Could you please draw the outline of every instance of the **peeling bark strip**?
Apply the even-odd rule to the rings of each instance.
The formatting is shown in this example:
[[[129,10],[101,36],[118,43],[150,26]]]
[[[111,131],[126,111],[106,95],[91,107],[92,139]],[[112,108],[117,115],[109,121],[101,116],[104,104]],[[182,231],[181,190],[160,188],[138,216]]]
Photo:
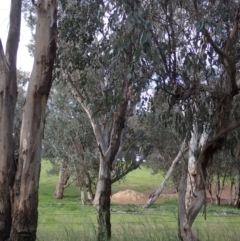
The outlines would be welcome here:
[[[35,53],[35,58],[32,72],[30,78],[26,99],[26,103],[24,107],[20,138],[19,160],[14,184],[13,197],[12,229],[11,230],[10,241],[31,241],[36,239],[36,235],[38,214],[37,210],[38,202],[38,191],[40,167],[41,155],[41,148],[44,125],[46,103],[52,83],[52,73],[56,52],[57,24],[56,25],[57,11],[57,0],[38,0],[37,5],[37,16],[38,16],[36,32]]]
[[[0,159],[0,241],[6,240],[9,238],[10,234],[12,220],[11,213],[11,195],[10,190],[13,184],[15,169],[14,163],[13,134],[13,122],[15,106],[16,106],[17,92],[16,62],[20,34],[21,16],[21,10],[22,0],[11,0],[10,18],[10,22],[5,55],[2,44],[0,39],[0,154],[1,152]]]
[[[188,148],[186,150],[186,140],[184,140],[178,153],[174,160],[173,160],[171,165],[169,169],[164,178],[164,179],[158,189],[152,193],[149,197],[149,198],[146,203],[141,207],[143,208],[149,208],[157,199],[161,194],[167,182],[171,176],[173,172],[176,165],[185,153],[187,152]]]

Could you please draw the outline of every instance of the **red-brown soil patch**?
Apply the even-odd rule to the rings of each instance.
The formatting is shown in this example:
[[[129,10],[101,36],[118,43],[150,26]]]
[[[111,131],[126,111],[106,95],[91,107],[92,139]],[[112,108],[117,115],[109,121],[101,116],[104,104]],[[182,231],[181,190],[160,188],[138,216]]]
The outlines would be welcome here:
[[[125,190],[119,192],[112,195],[111,200],[112,203],[121,204],[132,204],[141,205],[145,203],[148,199],[150,195],[155,190],[148,190],[143,193],[137,192],[133,190]],[[157,203],[162,203],[167,199],[177,199],[178,195],[175,189],[171,188],[166,188],[156,202]],[[221,196],[221,204],[227,204],[229,200],[230,190],[230,185],[226,184],[223,189]],[[215,198],[214,185],[212,189],[213,199],[213,203],[215,200]],[[208,190],[207,193],[208,202],[210,202],[210,196]],[[233,199],[235,194],[233,190]]]
[[[126,191],[121,191],[114,194],[111,198],[111,202],[119,204],[142,204],[147,200],[147,196],[145,194],[131,190],[124,190]]]
[[[112,195],[111,200],[112,203],[121,204],[132,204],[141,205],[145,203],[148,199],[150,195],[154,190],[150,190],[146,191],[143,193],[137,192],[133,190],[124,190],[126,191],[122,191],[115,193],[116,194]],[[177,193],[173,190],[171,190],[171,191],[167,189],[160,197],[156,202],[157,203],[163,203],[164,199],[176,199],[177,197]]]

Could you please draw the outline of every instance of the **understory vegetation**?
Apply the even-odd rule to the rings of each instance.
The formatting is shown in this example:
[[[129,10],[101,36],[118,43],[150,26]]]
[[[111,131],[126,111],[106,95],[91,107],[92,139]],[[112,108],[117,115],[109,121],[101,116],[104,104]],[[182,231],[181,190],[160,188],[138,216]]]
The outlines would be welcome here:
[[[97,210],[94,206],[82,205],[78,188],[73,184],[66,188],[64,198],[60,200],[56,200],[53,195],[58,178],[58,175],[50,176],[48,172],[51,168],[51,163],[47,161],[42,161],[42,167],[40,181],[39,205],[38,209],[39,213],[38,232],[37,236],[39,241],[92,241],[97,240]],[[112,240],[121,241],[173,241],[178,240],[177,229],[178,210],[177,209],[177,200],[173,198],[168,198],[163,196],[158,197],[162,204],[154,204],[148,209],[141,209],[139,205],[129,205],[111,204],[111,217],[113,226],[112,231]],[[194,230],[202,240],[209,241],[235,241],[239,240],[240,210],[228,205],[217,206],[212,204],[207,204],[207,218],[205,221],[203,213],[200,213],[195,223]],[[113,184],[113,193],[124,190],[129,189],[142,192],[156,188],[162,179],[162,174],[152,175],[151,170],[143,166],[141,168],[129,173],[125,179],[119,183]]]

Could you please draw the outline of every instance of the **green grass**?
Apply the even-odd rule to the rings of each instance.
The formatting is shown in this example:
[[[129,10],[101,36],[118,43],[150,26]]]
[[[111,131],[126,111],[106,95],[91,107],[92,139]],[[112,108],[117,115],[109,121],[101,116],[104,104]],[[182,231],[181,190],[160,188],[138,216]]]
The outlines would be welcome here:
[[[41,203],[52,202],[56,202],[56,199],[53,197],[56,186],[58,180],[58,176],[56,175],[49,175],[47,171],[49,171],[51,169],[52,165],[49,161],[43,160],[41,164],[40,184],[39,189],[39,202]],[[64,195],[67,197],[62,200],[64,201],[68,201],[69,199],[71,200],[75,198],[77,200],[79,197],[79,193],[78,189],[75,185],[71,185],[65,190]]]
[[[151,170],[145,167],[146,166],[141,166],[141,167],[133,171],[126,176],[123,181],[113,184],[112,188],[112,192],[114,193],[123,190],[129,189],[140,192],[143,192],[147,190],[151,190],[159,186],[163,179],[163,176],[160,174],[152,175]]]
[[[40,179],[39,206],[39,214],[38,237],[40,241],[61,241],[96,240],[97,214],[97,210],[92,206],[83,206],[80,201],[79,192],[78,188],[74,185],[69,186],[64,193],[67,197],[61,200],[54,199],[53,195],[58,178],[57,176],[51,176],[47,175],[47,170],[51,169],[51,165],[48,161],[43,161]],[[150,209],[143,210],[135,205],[121,205],[111,204],[111,219],[112,225],[113,241],[152,241],[156,240],[169,241],[178,240],[177,235],[177,200],[165,200],[164,204],[153,204]],[[235,241],[239,240],[240,232],[238,227],[240,223],[240,211],[228,206],[218,206],[210,205],[206,208],[208,209],[206,222],[202,213],[200,213],[193,227],[195,232],[205,241]],[[129,189],[141,192],[157,187],[163,178],[160,174],[152,176],[150,170],[144,167],[140,168],[127,175],[124,181],[113,185],[113,192]]]

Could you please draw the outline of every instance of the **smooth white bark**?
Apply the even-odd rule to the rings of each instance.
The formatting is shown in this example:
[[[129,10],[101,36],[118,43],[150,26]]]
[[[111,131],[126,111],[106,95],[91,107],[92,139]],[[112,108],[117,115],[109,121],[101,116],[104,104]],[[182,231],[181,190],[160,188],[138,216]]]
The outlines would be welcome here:
[[[191,132],[191,137],[189,145],[188,169],[187,182],[186,190],[185,203],[186,209],[187,209],[191,206],[194,199],[197,196],[196,191],[196,186],[197,166],[197,160],[203,147],[207,140],[208,136],[208,135],[205,130],[201,133],[199,133],[199,131],[197,123],[193,123],[193,129]]]
[[[198,168],[197,164],[198,159],[203,147],[206,143],[208,136],[204,129],[203,133],[201,133],[199,131],[196,121],[193,125],[193,129],[191,132],[191,138],[189,144],[189,154],[187,166],[183,166],[183,171],[181,183],[179,189],[179,208],[178,206],[179,212],[179,236],[182,240],[187,241],[199,241],[198,237],[195,236],[192,231],[192,225],[204,203],[206,198],[205,194],[205,190],[197,190],[197,184]]]

